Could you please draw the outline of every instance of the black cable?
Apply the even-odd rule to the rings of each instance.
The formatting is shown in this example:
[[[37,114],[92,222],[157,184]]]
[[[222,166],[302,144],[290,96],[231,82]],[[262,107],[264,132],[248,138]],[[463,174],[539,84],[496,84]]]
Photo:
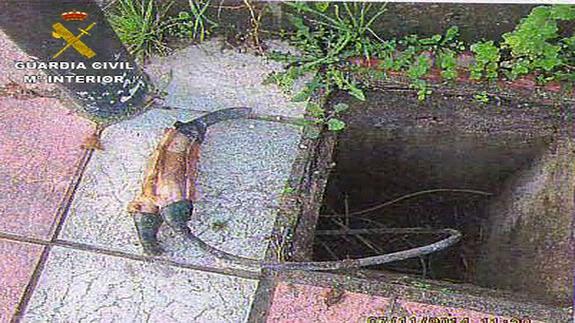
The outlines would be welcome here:
[[[434,230],[418,228],[392,229],[372,229],[369,231],[388,230],[405,230],[405,232],[444,233],[449,234],[449,237],[428,245],[386,254],[362,258],[333,261],[290,262],[266,262],[251,258],[243,257],[232,254],[214,247],[210,245],[192,233],[186,225],[185,229],[181,227],[173,228],[177,231],[184,233],[189,240],[202,250],[217,258],[225,260],[237,265],[251,267],[259,267],[264,269],[279,270],[297,270],[324,271],[348,269],[377,265],[418,257],[442,250],[456,243],[460,240],[462,235],[459,231],[452,229],[440,229]],[[358,230],[341,230],[341,234],[354,234],[350,232]],[[360,229],[364,234],[366,229]]]

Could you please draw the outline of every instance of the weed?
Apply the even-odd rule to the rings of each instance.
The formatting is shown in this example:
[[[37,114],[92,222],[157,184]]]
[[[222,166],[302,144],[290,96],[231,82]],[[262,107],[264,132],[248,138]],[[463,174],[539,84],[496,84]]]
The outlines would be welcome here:
[[[344,121],[340,119],[341,114],[350,108],[348,105],[343,103],[338,103],[328,112],[315,102],[309,102],[307,107],[310,118],[302,120],[301,125],[304,126],[304,132],[307,138],[317,138],[320,133],[319,127],[326,125],[329,131],[340,131],[344,129],[346,125]]]
[[[166,26],[165,19],[167,12],[171,6],[172,2],[162,6],[160,9],[154,0],[119,0],[109,15],[109,22],[129,51],[139,59],[143,60],[153,52],[158,52],[164,55],[169,49],[166,45],[164,38],[164,34]]]
[[[242,0],[247,7],[250,14],[250,22],[252,27],[249,33],[249,36],[252,40],[254,47],[258,49],[260,53],[263,53],[264,49],[261,42],[260,37],[261,20],[264,13],[267,8],[267,4],[265,4],[258,9],[252,2],[255,2],[252,0]]]
[[[490,100],[488,95],[486,91],[482,91],[482,92],[477,93],[474,95],[474,99],[479,102],[485,104],[489,103]]]
[[[421,78],[427,74],[431,66],[431,62],[429,57],[424,54],[420,54],[410,66],[407,72],[408,77],[410,78],[412,82],[411,87],[417,90],[418,99],[423,102],[427,96],[431,94],[431,90],[429,90],[427,82],[421,79]]]
[[[486,79],[491,80],[498,78],[498,72],[500,56],[500,51],[493,41],[488,41],[486,42],[479,42],[471,45],[471,50],[475,55],[475,63],[472,65],[470,77],[475,80],[480,80],[485,77]]]
[[[436,63],[441,70],[441,76],[448,80],[452,80],[458,77],[457,67],[457,59],[453,50],[447,49],[443,49],[439,51],[439,52],[436,58]]]
[[[167,28],[169,34],[181,38],[188,38],[201,42],[210,34],[212,29],[218,26],[218,24],[206,15],[206,10],[210,7],[211,0],[189,0],[188,2],[189,10],[185,11],[180,11],[177,17],[171,19]]]
[[[288,67],[286,71],[272,74],[267,78],[268,82],[276,83],[285,91],[289,92],[296,79],[308,73],[314,75],[313,79],[307,83],[305,88],[293,97],[293,101],[307,102],[307,107],[314,120],[310,121],[313,125],[327,125],[329,130],[338,131],[345,127],[345,123],[334,116],[339,112],[332,111],[329,115],[320,107],[310,102],[310,98],[313,93],[320,90],[325,96],[337,89],[345,91],[358,100],[365,100],[365,94],[356,81],[347,73],[342,70],[342,66],[349,57],[359,56],[368,58],[378,53],[382,47],[381,41],[370,27],[385,11],[383,6],[374,11],[371,3],[350,3],[332,4],[324,2],[312,5],[300,2],[294,3],[284,3],[293,11],[290,16],[290,20],[296,31],[291,36],[291,43],[299,50],[300,54],[279,53],[275,52],[268,55],[269,58],[287,63]]]
[[[573,42],[575,41],[573,37],[562,39],[559,38],[559,32],[558,21],[568,21],[575,20],[575,6],[565,5],[557,5],[553,6],[542,6],[534,8],[528,16],[521,21],[514,31],[503,35],[504,42],[502,43],[502,47],[509,50],[511,58],[505,63],[508,67],[507,74],[512,80],[521,75],[527,74],[538,69],[544,72],[549,73],[566,64],[573,58]]]

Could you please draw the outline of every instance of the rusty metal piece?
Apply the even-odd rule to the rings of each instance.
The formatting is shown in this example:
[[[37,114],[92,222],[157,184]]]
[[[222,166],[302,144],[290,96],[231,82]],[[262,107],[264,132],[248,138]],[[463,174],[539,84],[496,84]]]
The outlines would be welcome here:
[[[147,167],[142,186],[142,192],[128,206],[129,213],[142,212],[159,214],[159,209],[164,207],[172,203],[184,200],[195,200],[196,191],[194,183],[197,176],[197,162],[199,158],[199,144],[195,141],[190,139],[173,128],[169,128],[164,130],[164,135],[153,154]]]
[[[196,193],[194,184],[197,174],[197,163],[199,156],[199,142],[190,139],[173,128],[164,130],[164,135],[151,157],[145,174],[141,192],[128,206],[128,211],[133,217],[141,244],[145,253],[153,255],[161,254],[162,250],[157,240],[157,234],[163,221],[159,213],[168,206],[177,204],[177,202],[194,200]]]
[[[207,127],[221,121],[247,117],[252,113],[250,108],[230,108],[212,112],[186,123],[176,122],[173,128],[165,129],[163,136],[151,157],[145,171],[141,192],[128,206],[128,211],[134,219],[140,240],[145,252],[149,254],[159,254],[161,250],[157,241],[157,233],[161,224],[165,222],[177,232],[188,234],[189,230],[187,223],[193,210],[193,202],[196,198],[195,184],[200,151],[200,145],[204,138]]]

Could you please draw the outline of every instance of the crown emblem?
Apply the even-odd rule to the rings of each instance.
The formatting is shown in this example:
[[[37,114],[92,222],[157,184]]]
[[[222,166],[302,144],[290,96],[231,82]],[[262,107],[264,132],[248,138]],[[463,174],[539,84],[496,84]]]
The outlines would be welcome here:
[[[81,21],[85,20],[88,16],[89,15],[85,12],[75,11],[71,11],[69,12],[65,12],[61,14],[62,18],[66,21]]]

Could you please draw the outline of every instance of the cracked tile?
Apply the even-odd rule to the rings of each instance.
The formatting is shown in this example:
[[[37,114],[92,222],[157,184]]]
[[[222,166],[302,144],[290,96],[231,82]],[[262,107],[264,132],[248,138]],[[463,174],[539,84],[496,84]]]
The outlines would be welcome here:
[[[267,322],[299,322],[303,323],[312,322],[366,322],[368,316],[382,316],[387,312],[391,302],[390,298],[357,293],[346,291],[342,293],[335,293],[332,289],[316,286],[284,283],[280,283],[275,290],[272,303],[268,315]]]
[[[304,112],[305,104],[292,102],[289,96],[281,92],[277,85],[262,85],[263,80],[273,71],[283,70],[281,63],[266,60],[263,56],[257,56],[230,50],[221,50],[222,39],[214,39],[209,41],[182,49],[169,56],[153,58],[145,68],[147,72],[156,83],[161,83],[172,71],[172,79],[166,90],[168,94],[165,104],[172,106],[207,111],[236,106],[252,107],[258,113],[272,115],[280,115],[292,117],[302,117]],[[302,88],[303,81],[296,83],[296,88]]]
[[[204,239],[211,244],[232,253],[253,258],[262,258],[268,243],[266,239],[272,230],[280,195],[290,173],[297,152],[300,133],[299,128],[290,125],[252,120],[235,120],[216,124],[209,129],[201,152],[198,183],[198,197],[190,226]],[[187,120],[199,114],[181,110],[152,110],[134,119],[109,127],[103,134],[102,140],[105,150],[95,153],[85,172],[71,207],[60,238],[66,240],[137,254],[141,254],[134,225],[126,209],[127,204],[138,194],[148,158],[162,135],[164,128],[170,126],[176,119]],[[182,263],[219,267],[225,266],[199,250],[164,226],[160,233],[160,242],[167,251],[163,256]],[[219,229],[213,226],[214,222],[226,222],[225,228]]]
[[[57,100],[43,98],[24,100],[0,97],[0,231],[43,239],[49,238],[58,208],[71,181],[83,152],[81,146],[82,142],[93,130],[93,124],[73,114],[62,106]]]
[[[179,268],[157,264],[103,255],[95,253],[59,247],[55,247],[51,252],[45,268],[40,278],[23,318],[23,322],[224,322],[246,322],[258,281],[236,277]]]
[[[0,261],[0,322],[10,322],[11,319],[30,279],[42,251],[42,246],[0,239],[0,257],[3,261]]]

